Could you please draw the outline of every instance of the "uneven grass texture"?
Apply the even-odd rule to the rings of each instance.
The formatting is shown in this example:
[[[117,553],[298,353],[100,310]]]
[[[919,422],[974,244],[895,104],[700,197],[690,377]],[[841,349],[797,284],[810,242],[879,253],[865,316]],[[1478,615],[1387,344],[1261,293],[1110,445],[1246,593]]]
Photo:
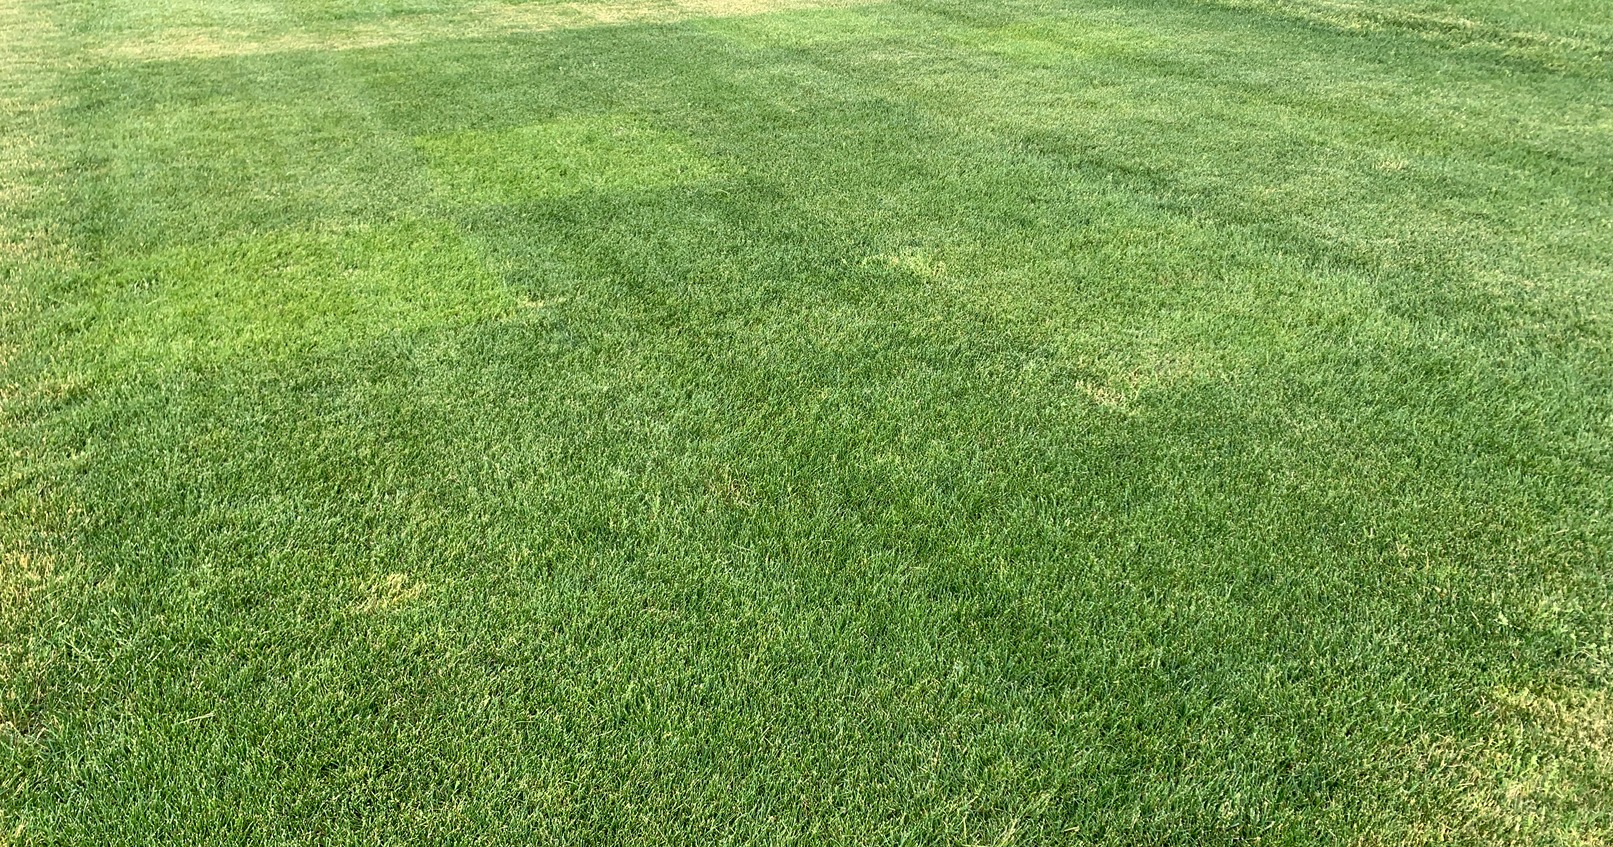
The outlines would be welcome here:
[[[1613,10],[1605,0],[577,0],[0,0],[0,844],[1431,844],[1608,845],[1613,838]]]

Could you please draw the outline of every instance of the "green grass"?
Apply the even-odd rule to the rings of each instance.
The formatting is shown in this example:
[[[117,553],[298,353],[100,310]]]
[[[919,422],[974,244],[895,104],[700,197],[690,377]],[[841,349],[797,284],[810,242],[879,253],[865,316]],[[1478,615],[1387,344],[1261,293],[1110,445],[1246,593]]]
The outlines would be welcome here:
[[[1604,0],[656,0],[513,3],[446,0],[0,0],[0,844],[1610,844],[1613,833],[1613,11]]]

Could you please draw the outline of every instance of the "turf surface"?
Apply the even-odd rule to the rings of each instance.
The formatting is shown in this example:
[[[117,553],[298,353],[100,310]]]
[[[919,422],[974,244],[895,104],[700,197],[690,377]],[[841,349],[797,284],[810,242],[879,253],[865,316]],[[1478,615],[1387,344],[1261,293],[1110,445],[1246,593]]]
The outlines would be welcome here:
[[[1613,831],[1613,10],[1602,0],[580,0],[0,0],[0,439],[0,844],[812,844],[1313,843],[1608,844]]]

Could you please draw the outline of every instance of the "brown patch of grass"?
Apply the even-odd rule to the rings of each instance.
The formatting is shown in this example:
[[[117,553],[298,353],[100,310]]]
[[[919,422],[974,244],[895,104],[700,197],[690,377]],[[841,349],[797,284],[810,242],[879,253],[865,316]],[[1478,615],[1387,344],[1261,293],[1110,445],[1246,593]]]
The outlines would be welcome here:
[[[750,509],[756,507],[759,497],[755,489],[744,476],[736,474],[730,467],[723,465],[716,469],[715,473],[706,480],[707,492],[715,502],[726,506]]]
[[[57,557],[49,553],[22,548],[10,548],[0,551],[0,617],[8,618],[27,606],[39,590],[53,579],[57,572]]]
[[[60,557],[52,552],[32,547],[13,545],[0,550],[0,737],[27,739],[37,738],[46,728],[45,689],[43,682],[49,657],[31,647],[29,634],[44,617],[41,608],[47,601],[43,596],[54,586],[58,586],[67,578]]]
[[[666,23],[695,18],[740,17],[782,11],[850,6],[867,0],[618,0],[614,2],[579,2],[559,4],[524,4],[484,3],[464,11],[432,15],[399,16],[376,22],[357,23],[331,32],[303,32],[268,34],[218,28],[170,29],[153,38],[109,44],[97,52],[105,59],[140,61],[227,57],[291,52],[367,49],[435,41],[478,39],[547,31],[639,23]]]

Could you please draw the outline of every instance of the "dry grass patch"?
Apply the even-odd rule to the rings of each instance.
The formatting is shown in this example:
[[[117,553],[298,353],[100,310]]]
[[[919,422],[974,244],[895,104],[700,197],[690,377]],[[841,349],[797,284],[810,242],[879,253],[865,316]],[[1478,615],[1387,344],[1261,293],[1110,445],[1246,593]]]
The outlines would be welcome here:
[[[341,26],[328,31],[272,34],[229,28],[173,28],[150,37],[112,43],[101,48],[97,54],[108,60],[156,61],[272,54],[290,52],[368,49],[437,41],[493,38],[519,34],[614,25],[668,23],[689,19],[739,17],[785,11],[853,6],[866,0],[631,0],[627,2],[585,2],[549,4],[482,3],[462,11],[425,15],[400,15]]]
[[[50,601],[45,595],[53,589],[60,591],[68,570],[55,552],[33,546],[12,544],[0,551],[0,741],[35,738],[46,728],[47,720],[42,704],[43,678],[51,656],[32,645],[37,628],[49,617],[46,611]]]
[[[1487,736],[1473,742],[1435,741],[1414,757],[1423,772],[1440,774],[1447,791],[1442,807],[1423,807],[1421,815],[1393,843],[1423,844],[1550,845],[1557,847],[1597,847],[1613,843],[1613,699],[1605,689],[1556,687],[1542,690],[1496,690],[1485,707],[1495,726]]]
[[[46,16],[15,0],[0,0],[0,268],[38,261],[49,254],[49,239],[42,227],[28,219],[26,212],[59,199],[49,195],[47,188],[62,175],[47,155],[45,143],[52,114],[63,104],[53,93],[55,49],[51,46],[58,33]]]
[[[393,610],[419,599],[426,591],[427,585],[405,573],[392,572],[364,587],[364,596],[354,607],[354,611],[363,614],[373,614]]]

